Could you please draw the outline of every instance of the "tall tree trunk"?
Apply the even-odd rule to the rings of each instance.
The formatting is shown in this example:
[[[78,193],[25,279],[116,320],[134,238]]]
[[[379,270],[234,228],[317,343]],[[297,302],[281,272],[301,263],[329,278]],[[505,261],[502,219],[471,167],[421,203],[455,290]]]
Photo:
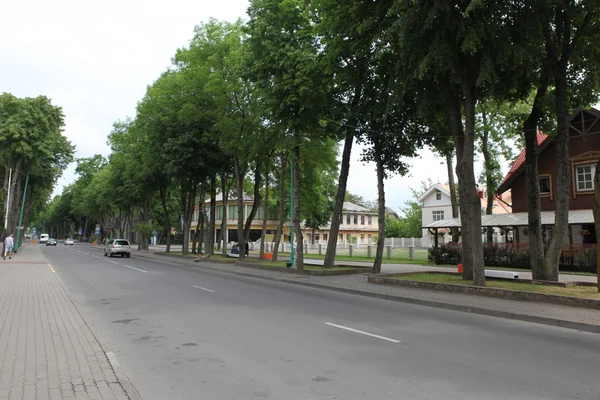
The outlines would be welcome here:
[[[162,207],[163,205],[164,219],[165,219],[164,223],[164,227],[167,236],[166,251],[168,253],[170,252],[171,244],[171,228],[170,217],[168,208],[167,203],[167,190],[162,188],[158,191],[160,192]]]
[[[378,235],[375,260],[372,269],[372,274],[377,274],[381,273],[385,238],[385,222],[386,208],[385,201],[384,180],[385,176],[384,165],[382,158],[382,150],[380,140],[375,137],[374,144],[374,148],[376,160],[376,173],[377,177],[378,199]]]
[[[463,169],[464,165],[463,160],[465,138],[464,137],[462,121],[461,108],[458,98],[453,105],[451,117],[452,125],[452,130],[456,151],[457,162],[456,171],[459,181],[459,194],[461,199],[460,214],[461,220],[462,250],[463,280],[473,280],[473,261],[472,242],[471,238],[473,233],[468,223],[469,214],[468,210],[470,203],[466,200],[468,196],[465,192],[464,175]]]
[[[199,225],[197,230],[198,240],[198,253],[205,251],[205,239],[206,223],[207,223],[206,219],[206,215],[203,209],[205,207],[203,207],[199,209],[199,215],[198,219]]]
[[[261,235],[260,252],[259,256],[262,260],[264,257],[265,251],[266,231],[268,218],[269,204],[269,192],[270,178],[269,163],[268,160],[265,164],[265,197],[263,205],[263,217]]]
[[[300,213],[301,209],[300,203],[301,195],[300,166],[300,146],[296,145],[294,149],[295,156],[292,161],[294,164],[293,178],[294,184],[294,216],[293,221],[296,238],[297,247],[296,248],[294,265],[297,270],[304,270],[303,259],[304,257],[303,252],[303,236],[301,228],[301,217]],[[290,244],[294,247],[294,242]]]
[[[208,235],[207,245],[207,249],[206,253],[211,255],[214,254],[215,247],[216,227],[216,203],[217,185],[217,181],[216,172],[211,176],[210,187],[211,192],[210,197],[210,221]]]
[[[221,178],[222,205],[221,233],[222,249],[222,255],[225,257],[227,254],[228,230],[228,226],[227,222],[228,216],[228,191],[227,182],[228,176],[224,173],[222,173]]]
[[[194,232],[192,244],[192,254],[200,253],[202,251],[203,243],[201,239],[203,237],[202,230],[203,232],[204,223],[203,214],[204,200],[206,192],[205,185],[201,183],[200,187],[200,191],[198,209],[198,215],[196,223],[196,227]],[[194,208],[195,210],[195,203]]]
[[[595,176],[594,181],[595,192],[594,207],[594,214],[596,237],[596,257],[597,279],[597,283],[599,293],[600,291],[600,159],[596,166]]]
[[[184,183],[181,188],[183,193],[182,194],[182,207],[183,225],[183,238],[182,251],[183,255],[187,255],[189,252],[189,244],[191,221],[193,215],[196,198],[197,186],[192,184],[192,188],[185,188],[186,183]]]
[[[530,260],[533,280],[544,280],[544,246],[542,238],[541,211],[541,205],[539,188],[538,167],[539,150],[537,141],[538,131],[538,124],[543,112],[543,101],[547,92],[549,81],[547,76],[542,76],[534,100],[531,111],[529,115],[523,124],[523,132],[525,139],[526,156],[525,167],[528,213],[528,229]]]
[[[449,188],[450,194],[452,214],[452,218],[458,218],[458,201],[456,195],[456,188],[454,176],[453,157],[452,151],[449,151],[446,155],[446,163],[447,167]],[[451,238],[452,243],[458,243],[460,236],[460,232],[458,228],[452,228],[451,230],[452,240]]]
[[[285,185],[287,165],[287,157],[285,153],[280,153],[280,162],[281,166],[280,171],[278,182],[279,199],[278,220],[278,225],[276,233],[274,239],[274,247],[272,260],[273,262],[277,261],[279,249],[280,242],[283,235],[283,229],[286,218],[285,208],[286,200],[285,192],[286,194]]]
[[[486,184],[486,195],[487,199],[486,206],[486,215],[493,215],[493,210],[494,194],[495,190],[493,180],[493,168],[492,164],[493,162],[489,147],[489,136],[490,132],[487,123],[487,113],[483,109],[482,114],[483,129],[482,144],[482,151],[484,159],[484,165]],[[493,243],[493,228],[488,227],[486,231],[486,243]]]
[[[247,165],[241,165],[240,160],[238,156],[234,155],[234,162],[236,181],[237,204],[238,208],[238,212],[237,219],[238,223],[237,230],[237,241],[239,245],[240,253],[240,258],[243,258],[243,254],[245,254],[245,248],[244,219],[244,193],[243,186]]]
[[[555,138],[556,152],[556,171],[557,187],[555,193],[555,222],[547,252],[544,265],[544,280],[558,281],[559,276],[558,267],[562,248],[567,238],[568,230],[568,215],[571,179],[569,156],[569,114],[567,104],[567,97],[568,85],[566,75],[566,65],[563,73],[555,76],[555,101],[557,124],[557,133]]]
[[[349,174],[351,154],[354,138],[354,130],[350,128],[347,128],[342,155],[341,166],[332,219],[330,225],[329,235],[326,253],[324,261],[324,268],[333,268],[335,263],[335,257],[337,249],[337,244],[339,231],[340,221],[343,211],[343,205],[345,197],[348,178]]]
[[[461,159],[462,182],[459,179],[459,186],[463,185],[463,193],[461,193],[461,205],[469,204],[467,211],[468,219],[462,221],[463,226],[468,225],[471,232],[471,241],[473,280],[474,286],[485,286],[485,273],[484,266],[483,247],[481,230],[481,201],[476,189],[477,183],[475,176],[474,167],[475,118],[476,112],[476,88],[473,77],[468,77],[469,81],[465,78],[462,83],[464,99],[465,119],[463,150]]]
[[[254,174],[254,178],[253,203],[251,212],[248,215],[245,223],[244,232],[244,237],[246,243],[250,241],[249,233],[250,235],[251,225],[254,219],[261,204],[261,195],[260,191],[262,179],[261,170],[261,163],[257,163],[255,169]]]

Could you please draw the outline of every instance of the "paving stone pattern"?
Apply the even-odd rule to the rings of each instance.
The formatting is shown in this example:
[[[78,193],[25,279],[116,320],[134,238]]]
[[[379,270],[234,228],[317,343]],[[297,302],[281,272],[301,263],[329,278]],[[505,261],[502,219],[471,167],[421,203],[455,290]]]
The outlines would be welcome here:
[[[129,399],[119,382],[102,348],[75,307],[66,289],[52,269],[43,259],[39,250],[28,246],[21,249],[11,262],[0,260],[0,399],[43,400],[48,399]]]

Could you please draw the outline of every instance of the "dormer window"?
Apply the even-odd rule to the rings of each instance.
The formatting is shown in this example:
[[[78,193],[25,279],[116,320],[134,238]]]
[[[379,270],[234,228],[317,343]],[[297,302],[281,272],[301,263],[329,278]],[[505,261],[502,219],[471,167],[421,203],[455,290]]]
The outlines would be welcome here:
[[[441,191],[436,189],[436,193],[435,191],[436,196],[436,200],[440,200],[442,199],[442,195]]]

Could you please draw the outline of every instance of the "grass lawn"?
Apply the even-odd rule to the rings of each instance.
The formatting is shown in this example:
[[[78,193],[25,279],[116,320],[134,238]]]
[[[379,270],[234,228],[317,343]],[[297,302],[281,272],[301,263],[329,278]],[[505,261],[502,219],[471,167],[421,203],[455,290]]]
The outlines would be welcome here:
[[[183,254],[182,252],[178,252],[172,251],[168,253],[164,252],[160,252],[166,255],[172,255],[183,256]],[[195,258],[199,257],[199,255],[197,254],[190,254],[192,253],[185,255],[186,257]]]
[[[304,265],[305,270],[319,271],[352,270],[359,270],[357,269],[363,270],[362,268],[352,267],[342,267],[338,266],[331,268],[324,268],[321,266],[308,265]],[[247,259],[244,261],[248,262],[261,265],[278,267],[285,268],[287,263],[286,261],[278,261],[274,262],[263,260],[251,259]]]
[[[415,254],[415,260],[410,260],[408,257],[408,251],[406,251],[406,256],[402,257],[398,253],[394,258],[394,253],[391,259],[386,258],[386,253],[384,253],[384,257],[382,261],[383,264],[414,264],[421,265],[427,262],[427,254],[423,255],[416,251]],[[365,256],[357,255],[353,256],[341,255],[336,255],[335,260],[338,261],[345,261],[366,262],[370,263],[374,262],[375,258],[374,256],[370,258]],[[305,259],[318,259],[322,260],[326,257],[324,254],[320,255],[319,254],[305,253],[304,256]],[[290,253],[288,252],[279,252],[278,255],[282,256],[289,257]]]
[[[485,266],[485,269],[502,270],[510,271],[531,272],[531,270],[519,268],[501,267],[495,267]],[[596,276],[595,273],[584,272],[564,271],[560,271],[559,270],[560,274],[575,275]],[[424,264],[422,265],[429,266],[444,267],[456,270],[458,266],[454,265],[448,265],[442,264],[438,265],[434,264]]]
[[[487,287],[531,292],[556,295],[595,299],[600,299],[600,294],[596,287],[582,286],[569,287],[567,288],[515,282],[493,280],[487,279]],[[471,282],[462,280],[461,276],[454,275],[419,273],[419,274],[404,275],[393,277],[394,279],[439,283],[465,285],[472,285]]]

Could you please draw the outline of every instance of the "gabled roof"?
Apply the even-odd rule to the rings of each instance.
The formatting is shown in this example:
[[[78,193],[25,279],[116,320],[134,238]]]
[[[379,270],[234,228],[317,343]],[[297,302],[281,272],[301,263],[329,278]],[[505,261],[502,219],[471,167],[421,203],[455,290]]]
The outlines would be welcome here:
[[[370,211],[370,210],[366,208],[355,204],[350,202],[344,202],[343,205],[343,210],[346,211],[368,212]]]
[[[502,193],[506,192],[510,187],[507,185],[522,171],[525,164],[526,156],[526,148],[523,148],[521,152],[517,157],[514,162],[509,171],[501,183],[498,188],[497,193]],[[545,134],[538,130],[537,133],[537,139],[538,147],[551,141],[547,139],[551,137]]]
[[[434,191],[436,190],[440,190],[440,191],[450,197],[450,193],[449,188],[447,185],[442,185],[438,183],[437,183],[433,185],[424,193],[417,199],[420,203],[421,202]]]
[[[522,212],[520,213],[513,213],[493,215],[482,215],[482,227],[517,226],[528,226],[528,212]],[[588,209],[586,210],[569,210],[568,215],[568,225],[587,224],[594,224],[593,210]],[[445,220],[433,222],[422,227],[423,229],[434,228],[446,228],[461,227],[461,222],[460,218],[454,218]],[[541,211],[541,225],[554,225],[555,219],[555,211]]]

